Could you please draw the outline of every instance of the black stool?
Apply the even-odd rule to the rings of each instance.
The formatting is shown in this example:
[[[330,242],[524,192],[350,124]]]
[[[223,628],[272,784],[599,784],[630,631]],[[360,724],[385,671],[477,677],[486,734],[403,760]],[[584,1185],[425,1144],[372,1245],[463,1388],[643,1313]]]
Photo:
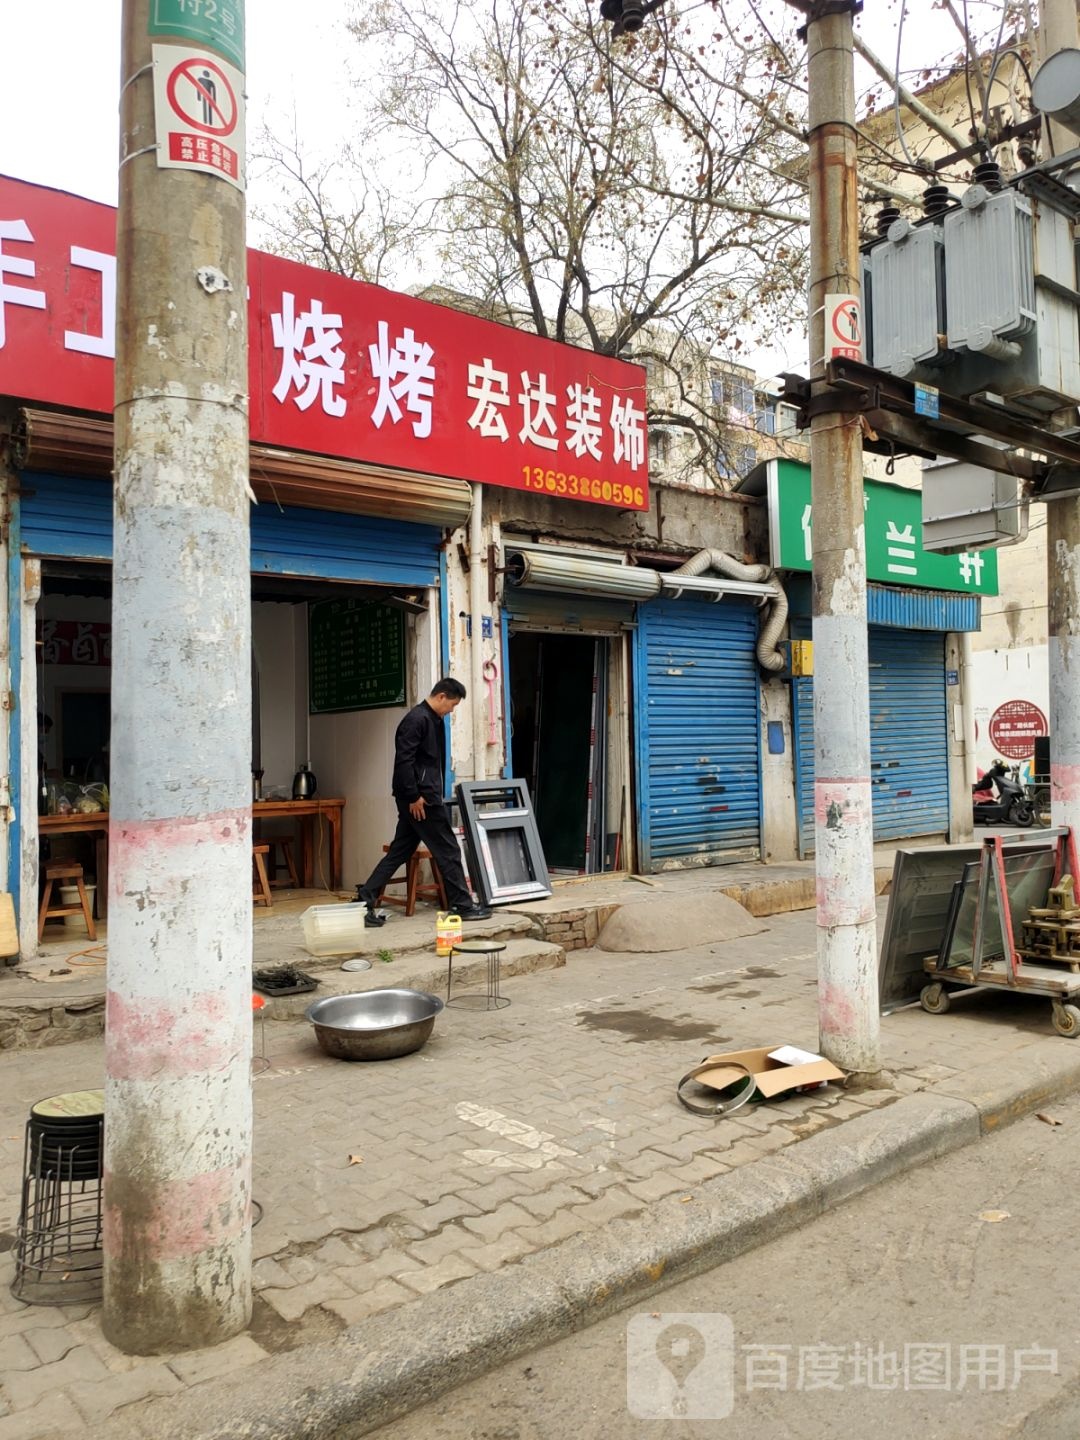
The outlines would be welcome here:
[[[465,1008],[488,1010],[504,1008],[510,1005],[510,999],[500,995],[500,956],[506,947],[505,942],[479,939],[464,940],[454,945],[448,958],[447,1004]],[[472,957],[484,955],[487,960],[487,991],[468,992],[450,999],[453,958],[462,955]]]
[[[102,1200],[104,1101],[102,1090],[52,1096],[33,1105],[26,1128],[21,1207],[16,1233],[15,1270],[10,1293],[27,1303],[56,1305],[93,1302],[100,1299],[103,1268],[102,1237]]]

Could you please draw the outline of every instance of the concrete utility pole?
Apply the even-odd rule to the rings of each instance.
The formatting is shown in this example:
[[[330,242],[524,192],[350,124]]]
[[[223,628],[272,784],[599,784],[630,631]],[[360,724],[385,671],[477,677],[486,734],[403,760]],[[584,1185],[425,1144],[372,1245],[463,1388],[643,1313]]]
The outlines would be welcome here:
[[[1052,819],[1056,825],[1071,825],[1080,835],[1080,499],[1070,498],[1047,503],[1047,578],[1048,612],[1049,708]],[[1040,7],[1039,50],[1041,62],[1059,50],[1078,47],[1076,0],[1042,0]],[[1050,125],[1055,153],[1062,154],[1076,146],[1076,139],[1062,127]],[[1058,177],[1068,183],[1067,175]]]
[[[857,418],[831,412],[813,416],[810,434],[813,523],[814,757],[820,1047],[827,1058],[854,1075],[875,1075],[880,1069],[872,804],[871,796],[866,571],[861,434]],[[825,392],[826,295],[860,296],[859,246],[852,10],[810,3],[808,9],[809,181],[811,244],[809,302],[811,395]]]
[[[241,190],[212,174],[158,167],[149,0],[124,0],[118,265],[112,742],[107,1030],[104,1333],[129,1354],[208,1345],[241,1331],[250,1318],[251,1018],[251,717],[245,201]],[[221,92],[193,65],[174,81],[178,100],[207,122],[224,108]],[[154,34],[155,45],[182,58],[191,40]],[[242,19],[242,0],[226,0],[229,13]]]

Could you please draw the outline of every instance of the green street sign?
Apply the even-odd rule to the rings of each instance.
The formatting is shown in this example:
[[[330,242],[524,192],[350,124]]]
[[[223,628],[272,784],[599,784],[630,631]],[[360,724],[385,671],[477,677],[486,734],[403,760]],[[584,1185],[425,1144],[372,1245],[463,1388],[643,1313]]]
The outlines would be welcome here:
[[[244,0],[151,0],[149,30],[151,34],[183,38],[211,48],[232,61],[242,72],[245,68],[244,51]]]
[[[868,581],[895,585],[992,596],[999,594],[996,550],[974,550],[953,556],[925,551],[922,545],[922,491],[864,479],[864,503],[867,570]],[[772,565],[778,569],[810,571],[812,567],[812,523],[811,474],[809,466],[788,460],[768,462],[768,499]]]

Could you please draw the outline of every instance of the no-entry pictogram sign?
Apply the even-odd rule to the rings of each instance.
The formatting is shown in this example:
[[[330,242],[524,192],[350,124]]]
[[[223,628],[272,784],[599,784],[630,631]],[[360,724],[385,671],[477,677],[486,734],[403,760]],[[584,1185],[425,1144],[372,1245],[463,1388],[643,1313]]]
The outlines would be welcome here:
[[[203,133],[225,138],[235,131],[239,116],[239,105],[235,91],[221,65],[215,61],[205,59],[185,60],[174,67],[166,83],[166,91],[171,109],[181,122]]]
[[[832,294],[825,296],[824,310],[825,324],[825,359],[847,358],[861,361],[863,354],[863,330],[861,304],[859,297],[852,295]]]
[[[198,170],[218,176],[243,189],[244,127],[243,74],[222,59],[204,51],[169,45],[153,45],[153,56],[158,166]]]

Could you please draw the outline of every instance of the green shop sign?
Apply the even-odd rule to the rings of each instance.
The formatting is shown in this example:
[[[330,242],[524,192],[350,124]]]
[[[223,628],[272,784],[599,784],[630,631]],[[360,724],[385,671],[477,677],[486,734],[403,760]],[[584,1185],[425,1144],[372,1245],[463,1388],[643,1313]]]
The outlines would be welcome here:
[[[244,0],[150,0],[149,30],[150,34],[184,38],[213,49],[230,60],[242,71],[245,67]]]
[[[922,491],[865,479],[864,496],[867,578],[872,582],[992,596],[998,594],[997,556],[994,550],[974,550],[955,555],[927,552],[922,545]],[[778,569],[810,571],[812,567],[812,525],[811,474],[809,466],[784,459],[768,462],[768,499],[772,564]]]

